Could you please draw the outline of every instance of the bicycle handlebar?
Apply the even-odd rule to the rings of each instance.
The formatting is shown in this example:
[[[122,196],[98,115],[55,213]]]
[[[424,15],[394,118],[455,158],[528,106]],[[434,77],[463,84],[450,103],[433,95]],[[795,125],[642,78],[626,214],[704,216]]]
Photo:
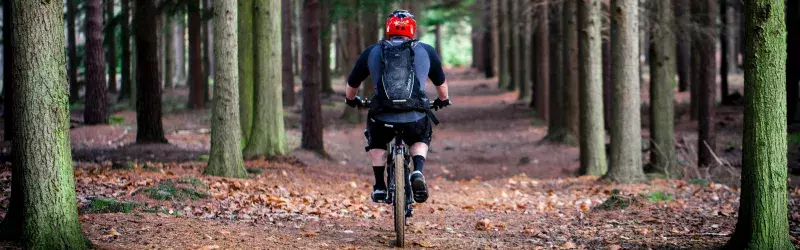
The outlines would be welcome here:
[[[368,99],[362,99],[360,103],[357,107],[358,108],[369,108],[371,101]],[[429,107],[430,109],[434,109],[433,103],[434,103],[433,101],[429,101]]]

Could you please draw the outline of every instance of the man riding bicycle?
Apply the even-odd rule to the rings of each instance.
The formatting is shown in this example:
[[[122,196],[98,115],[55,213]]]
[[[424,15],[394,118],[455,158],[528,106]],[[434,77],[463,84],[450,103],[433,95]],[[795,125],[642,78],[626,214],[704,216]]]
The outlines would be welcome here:
[[[371,75],[375,95],[371,98],[365,134],[369,143],[365,149],[369,152],[375,177],[371,199],[376,202],[385,200],[387,196],[387,187],[384,177],[387,150],[388,144],[396,135],[395,131],[403,131],[397,138],[411,146],[412,161],[414,165],[410,180],[413,197],[416,202],[425,202],[428,197],[427,185],[422,172],[432,133],[431,122],[438,123],[430,110],[431,106],[424,90],[427,75],[436,87],[438,96],[431,107],[435,109],[443,108],[451,104],[441,60],[433,47],[413,39],[416,31],[416,23],[412,14],[404,10],[397,10],[390,15],[385,24],[385,39],[365,49],[361,54],[347,80],[346,95],[347,106],[356,107],[362,105],[362,100],[356,94],[362,81]]]

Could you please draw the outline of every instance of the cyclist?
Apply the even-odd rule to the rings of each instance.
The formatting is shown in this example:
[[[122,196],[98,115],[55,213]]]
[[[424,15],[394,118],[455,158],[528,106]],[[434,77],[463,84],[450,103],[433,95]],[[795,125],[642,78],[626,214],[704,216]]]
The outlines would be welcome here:
[[[427,185],[422,171],[432,134],[431,122],[438,123],[432,112],[424,87],[427,75],[435,86],[438,96],[431,107],[435,109],[443,108],[451,104],[441,60],[433,47],[413,39],[416,32],[416,23],[412,14],[404,10],[397,10],[390,15],[385,24],[385,38],[378,43],[367,48],[362,52],[347,80],[346,95],[346,104],[352,107],[362,106],[362,100],[356,94],[362,81],[371,75],[375,95],[371,99],[365,133],[368,143],[365,149],[369,152],[375,177],[371,199],[377,203],[387,198],[387,187],[384,177],[387,147],[389,142],[395,137],[395,130],[403,131],[399,138],[412,147],[410,151],[414,165],[410,179],[413,197],[416,202],[425,202],[428,197]]]

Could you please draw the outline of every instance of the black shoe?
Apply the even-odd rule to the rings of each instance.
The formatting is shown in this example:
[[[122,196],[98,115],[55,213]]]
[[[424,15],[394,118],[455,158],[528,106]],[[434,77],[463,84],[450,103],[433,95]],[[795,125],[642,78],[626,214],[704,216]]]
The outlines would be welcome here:
[[[414,171],[411,175],[410,179],[413,196],[415,202],[422,203],[426,201],[428,197],[428,191],[424,176],[420,171]]]
[[[387,198],[387,191],[385,187],[378,187],[374,185],[373,186],[373,191],[371,195],[372,201],[375,202],[381,203],[385,203]]]

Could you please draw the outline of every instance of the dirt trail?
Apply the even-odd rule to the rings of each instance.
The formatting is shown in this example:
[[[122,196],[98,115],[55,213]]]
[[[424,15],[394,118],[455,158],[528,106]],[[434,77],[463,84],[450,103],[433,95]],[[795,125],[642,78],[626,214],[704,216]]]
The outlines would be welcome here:
[[[574,178],[578,165],[578,148],[538,143],[546,132],[546,126],[536,123],[526,103],[516,101],[516,94],[497,90],[495,79],[484,79],[474,71],[450,70],[448,74],[454,105],[436,113],[443,124],[434,128],[434,136],[425,171],[432,194],[427,204],[415,204],[416,212],[406,230],[406,245],[412,248],[461,249],[643,249],[704,249],[722,246],[734,228],[739,190],[721,184],[658,179],[644,185],[611,185],[592,178]],[[164,120],[170,145],[130,145],[135,137],[135,117],[131,111],[118,112],[117,116],[126,117],[123,125],[80,127],[72,130],[73,147],[78,161],[76,180],[80,205],[85,208],[93,197],[111,197],[143,204],[131,213],[85,213],[81,215],[83,229],[95,246],[104,249],[370,249],[392,248],[393,233],[390,207],[368,201],[372,180],[371,168],[364,150],[363,124],[346,124],[337,119],[342,109],[343,97],[332,97],[323,101],[326,149],[332,158],[324,159],[310,152],[295,150],[296,161],[255,159],[246,163],[249,168],[259,170],[246,179],[231,179],[201,176],[204,163],[193,161],[208,150],[208,111],[183,111],[169,114]],[[200,180],[199,189],[210,196],[196,200],[153,200],[144,191],[166,181],[176,182]],[[298,106],[286,109],[289,144],[296,148],[299,140]],[[8,168],[0,168],[0,217],[7,205],[10,175]],[[791,228],[800,228],[800,189],[791,189]],[[128,170],[112,170],[111,161],[157,161],[162,163],[139,164]],[[625,209],[602,209],[613,193],[618,205]],[[791,232],[797,245],[800,238],[800,230]]]

